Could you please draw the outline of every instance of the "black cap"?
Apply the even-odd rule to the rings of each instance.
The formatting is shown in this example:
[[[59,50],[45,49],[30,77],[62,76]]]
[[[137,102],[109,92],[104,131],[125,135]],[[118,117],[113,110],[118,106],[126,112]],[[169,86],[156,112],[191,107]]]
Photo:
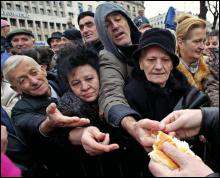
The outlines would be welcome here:
[[[65,31],[64,31],[62,35],[64,37],[65,37],[70,40],[82,39],[82,37],[80,31],[76,29],[69,29]]]
[[[169,56],[170,56],[173,63],[173,66],[176,67],[179,63],[179,59],[177,55],[175,53],[176,44],[175,43],[175,38],[173,34],[168,30],[166,29],[157,28],[153,28],[148,30],[143,33],[140,39],[140,42],[138,46],[138,49],[134,51],[133,56],[134,59],[136,64],[138,63],[140,55],[141,50],[142,50],[150,46],[154,46],[155,45],[160,47],[167,52]]]
[[[62,35],[62,33],[60,32],[53,32],[51,35],[51,37],[47,39],[48,46],[49,45],[50,45],[52,39],[61,39]]]
[[[34,36],[32,32],[32,31],[25,29],[14,29],[16,30],[12,30],[11,33],[10,31],[6,37],[8,41],[11,41],[13,37],[20,34],[24,34],[30,36],[34,38]]]

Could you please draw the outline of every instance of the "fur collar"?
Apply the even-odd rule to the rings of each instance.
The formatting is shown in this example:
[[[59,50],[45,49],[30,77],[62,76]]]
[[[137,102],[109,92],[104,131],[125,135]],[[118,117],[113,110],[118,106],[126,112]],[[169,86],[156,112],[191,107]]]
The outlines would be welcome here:
[[[208,68],[207,64],[206,64],[204,59],[203,56],[198,60],[200,60],[199,63],[199,68],[197,72],[196,72],[194,76],[190,73],[182,63],[179,63],[179,65],[177,67],[178,70],[180,71],[187,77],[188,81],[191,85],[196,87],[197,89],[202,90],[203,90],[202,82],[207,79],[207,77],[210,73],[209,69]]]

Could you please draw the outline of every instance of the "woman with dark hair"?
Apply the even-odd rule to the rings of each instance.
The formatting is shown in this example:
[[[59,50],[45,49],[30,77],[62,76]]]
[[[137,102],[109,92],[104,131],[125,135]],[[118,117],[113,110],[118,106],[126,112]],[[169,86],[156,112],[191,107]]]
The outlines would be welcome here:
[[[60,74],[62,79],[69,87],[68,91],[61,97],[57,105],[57,109],[65,116],[76,116],[89,119],[91,124],[87,127],[75,128],[69,134],[69,139],[73,145],[82,145],[84,149],[81,149],[80,158],[86,174],[89,176],[95,176],[102,177],[112,175],[112,176],[123,177],[123,168],[121,167],[120,156],[121,151],[117,150],[119,148],[117,144],[109,144],[116,142],[117,138],[114,137],[120,132],[113,130],[110,125],[107,124],[105,120],[100,118],[99,115],[98,99],[99,95],[99,59],[96,53],[90,49],[87,49],[83,47],[76,47],[70,46],[61,50],[59,56],[63,62],[60,67],[61,69]],[[54,117],[54,114],[49,114],[49,117]],[[49,111],[53,106],[49,106]],[[109,135],[111,135],[111,143],[110,140]],[[92,137],[92,139],[88,140]]]

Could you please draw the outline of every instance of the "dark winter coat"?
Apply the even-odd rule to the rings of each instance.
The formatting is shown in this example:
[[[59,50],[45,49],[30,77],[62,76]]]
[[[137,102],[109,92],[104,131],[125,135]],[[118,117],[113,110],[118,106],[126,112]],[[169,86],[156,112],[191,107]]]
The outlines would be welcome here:
[[[186,97],[192,90],[198,93],[202,93],[189,85],[186,78],[182,73],[177,70],[172,71],[169,78],[164,88],[161,88],[160,86],[148,81],[145,76],[143,72],[140,72],[136,75],[135,73],[133,79],[131,79],[125,87],[124,92],[130,106],[140,114],[142,118],[146,118],[160,121],[170,113],[173,111],[178,102],[182,97]],[[207,96],[207,99],[202,105],[209,101]],[[188,106],[191,103],[187,103]],[[183,105],[182,108],[186,108]],[[187,104],[182,103],[185,105]]]
[[[111,143],[118,143],[120,148],[112,152],[106,153],[101,154],[103,155],[92,157],[85,153],[84,149],[80,152],[80,156],[83,163],[84,169],[86,173],[94,176],[111,177],[141,177],[141,169],[147,171],[145,159],[147,156],[144,152],[143,148],[125,132],[117,128],[114,128],[110,125],[103,119],[99,118],[99,114],[98,103],[97,101],[89,103],[84,102],[70,91],[63,95],[60,99],[58,103],[58,108],[64,115],[71,116],[76,116],[90,119],[90,124],[99,128],[102,132],[110,134],[110,139]],[[144,174],[147,172],[142,172]]]
[[[219,108],[217,107],[203,107],[205,108],[201,108],[202,112],[202,117],[203,115],[201,128],[200,130],[200,134],[202,134],[206,137],[209,144],[207,149],[208,151],[207,156],[207,160],[206,158],[205,163],[209,165],[213,170],[215,172],[220,172],[220,151],[219,153],[220,147],[220,134],[219,129],[220,131],[219,112]]]
[[[34,158],[33,162],[38,162],[39,165],[44,165],[44,170],[38,170],[33,176],[53,176],[57,175],[61,176],[70,175],[77,175],[82,176],[83,172],[79,164],[79,159],[77,159],[76,148],[72,147],[71,143],[68,140],[68,134],[69,130],[60,128],[55,130],[53,134],[49,137],[44,136],[40,133],[39,128],[40,124],[46,119],[46,109],[49,104],[53,102],[57,103],[57,99],[45,96],[38,96],[36,97],[25,94],[23,94],[21,100],[18,101],[12,110],[12,119],[19,137],[21,138],[28,147],[32,154]],[[53,81],[49,81],[50,84],[60,97],[61,95],[58,85]],[[72,167],[76,168],[75,169],[75,173],[71,171]]]

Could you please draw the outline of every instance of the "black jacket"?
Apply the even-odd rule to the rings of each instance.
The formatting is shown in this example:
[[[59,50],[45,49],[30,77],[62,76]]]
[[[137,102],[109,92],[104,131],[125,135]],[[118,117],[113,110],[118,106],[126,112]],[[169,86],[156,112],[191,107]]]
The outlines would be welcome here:
[[[79,160],[76,153],[78,148],[73,147],[68,140],[68,134],[69,130],[60,128],[54,131],[53,136],[49,137],[45,137],[40,133],[39,128],[40,124],[45,120],[46,116],[46,109],[49,104],[53,102],[57,103],[57,99],[45,96],[40,96],[36,97],[25,94],[23,94],[22,98],[16,104],[12,110],[12,119],[19,136],[26,144],[33,155],[34,159],[46,168],[45,173],[43,173],[38,170],[38,176],[44,176],[53,175],[51,176],[60,175],[77,175],[81,176],[83,173],[79,163]],[[57,93],[60,94],[58,85],[54,81],[49,81],[50,84]],[[74,174],[71,170],[72,166],[76,168]]]
[[[147,172],[145,159],[147,156],[144,152],[143,148],[133,139],[127,133],[122,130],[113,127],[106,122],[106,120],[100,118],[99,116],[98,101],[88,103],[83,101],[75,95],[70,91],[63,95],[60,99],[58,103],[58,107],[61,112],[65,115],[70,116],[76,116],[90,119],[90,124],[99,128],[102,132],[110,134],[110,143],[118,143],[120,148],[112,152],[106,153],[101,154],[103,155],[97,156],[92,157],[85,153],[84,149],[80,152],[81,159],[84,166],[85,173],[98,177],[140,177],[141,170],[144,175]]]
[[[215,107],[203,107],[205,108],[201,108],[203,117],[202,119],[202,123],[201,127],[200,134],[202,134],[206,137],[209,144],[207,145],[210,146],[206,149],[208,149],[207,160],[205,160],[208,165],[216,172],[220,172],[220,131],[219,112],[219,108]]]
[[[195,94],[200,92],[188,84],[187,80],[183,74],[176,70],[173,70],[170,75],[165,87],[161,88],[157,85],[147,80],[143,72],[134,73],[133,77],[124,88],[124,92],[130,106],[142,116],[138,119],[146,118],[159,121],[161,120],[174,110],[175,107],[181,98],[186,97],[193,90]],[[186,100],[183,100],[181,108],[177,109],[185,108],[186,103],[183,102]],[[208,96],[204,101],[200,106],[208,101]],[[189,100],[187,100],[187,105],[189,105]]]

